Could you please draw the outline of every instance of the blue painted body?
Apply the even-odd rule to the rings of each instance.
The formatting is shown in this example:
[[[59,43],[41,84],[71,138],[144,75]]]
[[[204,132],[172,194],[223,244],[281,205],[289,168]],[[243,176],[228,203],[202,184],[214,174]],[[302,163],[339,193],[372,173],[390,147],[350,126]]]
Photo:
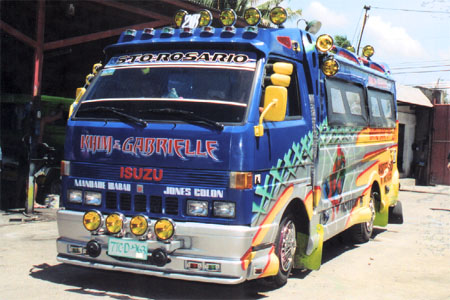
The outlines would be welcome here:
[[[161,197],[163,205],[167,198],[176,198],[178,209],[176,214],[169,214],[164,210],[154,213],[147,207],[144,213],[153,218],[169,217],[176,221],[190,221],[221,224],[250,225],[254,216],[253,205],[261,202],[261,197],[255,193],[255,182],[250,190],[229,189],[229,171],[250,171],[264,179],[289,149],[312,131],[312,121],[310,95],[314,101],[313,105],[318,124],[326,119],[325,103],[319,97],[320,76],[318,53],[314,46],[313,38],[307,33],[297,29],[260,29],[257,36],[238,27],[235,34],[224,33],[218,28],[212,36],[203,36],[200,29],[195,29],[192,36],[181,36],[178,28],[172,36],[164,36],[158,29],[153,37],[145,36],[139,30],[134,38],[122,34],[117,44],[106,47],[107,60],[115,62],[120,55],[151,53],[157,51],[221,51],[248,52],[254,54],[257,60],[246,116],[240,123],[225,123],[222,131],[183,122],[150,122],[146,128],[118,121],[84,121],[69,119],[67,129],[64,160],[71,162],[71,176],[63,176],[63,205],[68,209],[82,211],[97,209],[106,213],[120,211],[129,217],[143,212],[138,212],[133,201],[126,210],[119,207],[107,207],[104,200],[100,207],[69,203],[66,198],[68,189],[75,188],[75,181],[86,180],[82,185],[90,184],[94,181],[99,181],[103,184],[120,183],[127,186],[121,191],[117,191],[117,198],[122,193],[130,194],[132,200],[135,195],[141,195]],[[301,103],[301,117],[289,118],[281,122],[264,122],[265,132],[264,137],[254,137],[254,126],[258,124],[264,67],[268,60],[278,58],[290,62],[296,67]],[[192,217],[185,214],[186,199],[197,199],[193,194],[198,190],[214,190],[223,193],[222,198],[199,197],[210,201],[210,215],[206,217]],[[139,137],[170,140],[174,143],[176,139],[184,140],[181,157],[173,150],[156,150],[150,155],[132,149]],[[211,202],[217,200],[236,202],[236,217],[232,219],[212,217]],[[97,136],[108,137],[109,149],[88,149],[82,145],[83,138]],[[168,187],[191,189],[191,195],[165,196],[163,192]],[[285,46],[276,39],[280,36],[287,37],[298,45],[298,50]],[[122,168],[136,168],[136,178],[123,179]],[[342,62],[342,76],[357,76],[352,69],[346,74],[346,64]],[[138,168],[152,175],[152,180],[143,181]],[[206,155],[206,141],[214,141],[211,152]],[[105,200],[108,188],[93,189],[101,192]],[[162,175],[160,180],[154,180],[155,175]],[[120,147],[116,149],[112,146],[117,142]],[[367,81],[367,76],[360,81]]]

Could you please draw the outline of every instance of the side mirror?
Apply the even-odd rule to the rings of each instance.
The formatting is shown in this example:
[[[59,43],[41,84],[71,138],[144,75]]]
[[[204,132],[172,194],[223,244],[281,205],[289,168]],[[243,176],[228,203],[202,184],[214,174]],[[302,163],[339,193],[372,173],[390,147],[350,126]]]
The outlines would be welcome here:
[[[68,118],[72,115],[74,109],[83,95],[85,94],[86,90],[86,88],[77,88],[76,93],[76,98],[75,100],[70,106]]]
[[[257,126],[254,126],[255,136],[260,137],[264,135],[263,120],[270,121],[283,121],[285,117],[286,113],[287,101],[287,88],[280,86],[267,86],[265,90],[264,105],[263,111],[260,116],[259,123]]]

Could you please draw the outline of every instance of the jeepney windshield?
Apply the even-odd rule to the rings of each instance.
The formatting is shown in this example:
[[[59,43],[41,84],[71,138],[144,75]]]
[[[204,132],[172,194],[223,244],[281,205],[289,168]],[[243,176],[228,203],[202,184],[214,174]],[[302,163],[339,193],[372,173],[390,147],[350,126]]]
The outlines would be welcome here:
[[[253,69],[234,67],[220,67],[203,65],[189,66],[182,66],[171,65],[167,66],[139,66],[107,68],[101,71],[88,90],[75,115],[75,119],[117,119],[116,115],[112,113],[110,108],[143,120],[175,121],[181,119],[173,114],[160,113],[170,111],[182,111],[217,122],[242,122],[245,116],[249,101],[253,78],[255,73]]]

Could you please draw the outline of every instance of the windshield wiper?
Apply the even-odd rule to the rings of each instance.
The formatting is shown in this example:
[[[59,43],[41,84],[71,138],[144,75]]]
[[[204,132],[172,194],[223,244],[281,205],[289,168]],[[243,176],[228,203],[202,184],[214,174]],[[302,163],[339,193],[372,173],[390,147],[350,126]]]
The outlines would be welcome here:
[[[99,106],[95,106],[97,107],[90,107],[83,109],[83,108],[78,111],[81,112],[90,112],[97,111],[106,112],[110,112],[115,115],[119,117],[121,120],[130,122],[130,121],[135,124],[139,125],[143,127],[146,127],[148,123],[146,121],[123,112],[123,111],[124,110],[113,107]]]
[[[186,121],[190,121],[194,123],[202,123],[213,127],[219,130],[223,130],[224,129],[224,125],[222,123],[214,121],[204,117],[194,114],[194,112],[190,111],[175,109],[168,108],[165,108],[161,109],[153,109],[143,110],[139,112],[146,112],[154,114],[162,114],[169,115],[177,117],[182,120]]]

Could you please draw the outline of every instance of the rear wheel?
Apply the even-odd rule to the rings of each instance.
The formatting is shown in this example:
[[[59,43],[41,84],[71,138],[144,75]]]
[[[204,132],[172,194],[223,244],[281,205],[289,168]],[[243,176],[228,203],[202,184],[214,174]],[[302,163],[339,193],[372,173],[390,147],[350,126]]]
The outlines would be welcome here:
[[[370,221],[354,225],[349,229],[352,240],[356,243],[364,243],[368,242],[373,232],[373,225],[376,213],[375,207],[375,203],[379,198],[379,193],[375,191],[372,191],[370,197],[369,206],[371,213],[371,217]]]
[[[282,220],[280,224],[276,240],[275,241],[275,252],[279,260],[279,269],[278,274],[270,278],[270,279],[276,287],[280,287],[286,284],[287,281],[294,264],[294,257],[297,245],[296,240],[296,230],[293,217],[291,214],[287,214]]]

